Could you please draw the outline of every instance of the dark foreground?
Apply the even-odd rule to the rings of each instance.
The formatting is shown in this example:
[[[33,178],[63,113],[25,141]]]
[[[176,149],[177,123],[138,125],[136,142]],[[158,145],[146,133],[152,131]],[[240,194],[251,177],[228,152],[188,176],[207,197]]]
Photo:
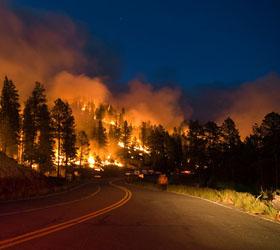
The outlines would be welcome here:
[[[126,187],[127,189],[109,185],[105,180],[82,187],[67,194],[58,195],[44,199],[4,204],[0,204],[0,249],[8,248],[13,249],[95,249],[209,249],[280,249],[280,224],[274,223],[194,198],[160,191],[153,191],[125,185],[119,181],[114,183]]]

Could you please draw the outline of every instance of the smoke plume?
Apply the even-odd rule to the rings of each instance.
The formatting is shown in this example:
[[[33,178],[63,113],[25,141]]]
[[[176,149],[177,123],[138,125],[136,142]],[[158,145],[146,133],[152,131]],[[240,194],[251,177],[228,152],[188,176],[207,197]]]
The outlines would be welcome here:
[[[48,99],[52,102],[55,98],[60,97],[70,102],[77,99],[85,99],[89,101],[93,101],[97,104],[101,102],[116,103],[120,107],[124,106],[130,120],[138,124],[146,119],[154,123],[161,123],[167,127],[179,125],[183,117],[182,113],[179,107],[180,91],[169,88],[155,90],[148,84],[137,82],[131,83],[128,92],[114,96],[109,89],[105,79],[113,79],[120,66],[119,60],[115,56],[111,49],[102,44],[99,39],[89,39],[90,35],[80,26],[73,22],[69,17],[47,12],[43,12],[14,9],[0,4],[0,78],[3,79],[5,75],[14,81],[20,93],[21,100],[24,101],[30,94],[36,81],[43,83],[47,91]]]
[[[181,108],[179,108],[179,100],[181,94],[179,90],[173,89],[167,87],[156,90],[150,85],[141,82],[136,80],[130,83],[128,92],[122,94],[115,99],[115,101],[119,106],[124,107],[127,111],[128,120],[136,125],[140,125],[142,121],[149,121],[153,124],[158,124],[160,123],[169,129],[179,125],[182,121],[184,117]]]
[[[28,95],[33,87],[36,80],[46,84],[58,73],[63,70],[68,70],[72,71],[79,68],[86,63],[85,59],[80,52],[84,45],[84,41],[80,37],[77,28],[71,20],[64,16],[60,16],[50,13],[42,13],[39,15],[32,12],[22,13],[19,11],[14,11],[6,7],[0,6],[0,74],[2,79],[6,75],[13,79],[24,97]]]
[[[228,95],[229,97],[230,106],[222,112],[217,120],[221,121],[229,116],[235,121],[240,131],[241,137],[244,138],[252,132],[252,126],[256,123],[260,124],[265,115],[270,112],[280,112],[280,77],[274,73],[253,82],[244,83],[235,91]]]
[[[49,89],[52,98],[57,98],[59,97],[66,100],[71,103],[76,100],[84,99],[87,101],[93,101],[97,104],[104,102],[108,102],[109,98],[111,94],[109,90],[100,78],[91,78],[85,75],[74,75],[68,72],[64,71],[55,76]]]

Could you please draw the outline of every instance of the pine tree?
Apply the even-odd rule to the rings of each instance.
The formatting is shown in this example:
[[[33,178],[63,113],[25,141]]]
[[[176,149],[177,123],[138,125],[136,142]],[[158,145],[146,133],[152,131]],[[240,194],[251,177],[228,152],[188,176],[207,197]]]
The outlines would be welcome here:
[[[90,149],[90,145],[89,140],[85,131],[80,131],[77,136],[77,146],[79,150],[79,163],[80,167],[87,162],[87,158],[89,154]]]
[[[231,118],[227,118],[223,123],[221,127],[221,131],[222,135],[223,143],[225,151],[230,151],[231,149],[236,147],[240,145],[241,142],[239,133],[234,122]]]
[[[25,106],[23,116],[23,160],[29,162],[30,166],[30,168],[35,161],[36,157],[35,137],[36,135],[35,119],[32,111],[32,106],[33,106],[32,102],[32,98],[30,97],[25,104]]]
[[[107,139],[106,130],[103,126],[103,124],[101,120],[98,121],[97,134],[97,142],[99,147],[102,148],[106,147],[107,143]]]
[[[43,85],[36,81],[34,89],[31,95],[28,99],[26,103],[24,111],[23,128],[23,156],[25,161],[29,162],[30,166],[34,163],[38,164],[41,172],[49,171],[52,166],[53,151],[52,150],[53,142],[51,130],[51,125],[50,114],[48,110],[46,97],[45,92]]]
[[[129,144],[131,139],[132,127],[128,125],[128,123],[125,119],[124,123],[123,128],[121,132],[121,140],[123,143],[125,148],[128,148]]]
[[[121,131],[121,135],[120,139],[123,144],[122,155],[122,156],[125,160],[125,161],[127,165],[127,160],[129,156],[129,153],[128,155],[130,141],[131,139],[132,127],[128,125],[128,123],[125,119],[123,127]]]
[[[280,116],[278,113],[272,112],[265,116],[260,127],[260,135],[262,143],[262,152],[265,157],[269,159],[271,159],[271,164],[267,164],[267,168],[266,171],[269,172],[265,174],[269,177],[267,179],[272,183],[274,183],[273,188],[276,189],[279,187],[279,181],[280,175],[279,177],[280,169],[279,165],[280,145]],[[269,165],[273,166],[273,169],[269,169]]]
[[[113,125],[111,125],[109,126],[108,137],[111,142],[117,143],[119,140],[121,136],[121,128],[117,126]]]
[[[223,153],[224,175],[224,179],[227,175],[231,182],[235,181],[236,176],[236,171],[240,164],[238,161],[239,161],[239,157],[240,153],[239,154],[240,146],[242,145],[240,137],[239,132],[234,122],[231,118],[227,118],[223,123],[221,127],[221,133],[222,143]]]
[[[54,137],[57,143],[57,175],[60,176],[60,166],[62,162],[62,158],[64,155],[64,162],[67,167],[69,161],[76,157],[76,148],[75,146],[76,142],[75,125],[74,116],[72,115],[72,111],[68,103],[63,102],[60,98],[55,101],[55,104],[51,112],[52,121],[54,132]]]
[[[110,141],[114,141],[115,139],[115,126],[110,124],[108,133],[108,137]]]
[[[92,139],[96,141],[97,141],[98,137],[98,123],[96,119],[95,118],[92,122],[91,136],[91,140]]]
[[[166,151],[166,132],[162,126],[163,125],[158,125],[160,126],[154,126],[154,127],[151,131],[150,135],[148,139],[148,143],[151,153],[151,155],[152,165],[154,169],[164,171],[162,172],[167,172],[166,169],[166,162],[167,158]]]
[[[220,128],[215,122],[209,121],[204,126],[205,151],[205,163],[207,167],[205,170],[205,183],[207,186],[213,182],[215,177],[217,179],[219,166],[221,163],[222,144],[221,139],[221,132]]]
[[[13,157],[17,152],[19,140],[20,130],[20,118],[19,109],[20,109],[18,92],[13,82],[6,77],[5,78],[0,99],[0,149],[5,153]]]
[[[57,147],[56,157],[57,169],[57,174],[58,178],[60,176],[60,172],[61,158],[62,157],[61,152],[62,151],[61,148],[63,133],[64,123],[65,118],[66,106],[64,102],[63,102],[60,98],[55,101],[55,104],[51,111],[52,124],[54,132],[54,138],[56,139]]]
[[[69,160],[73,160],[76,156],[77,151],[76,144],[75,124],[74,116],[72,115],[72,111],[68,103],[66,103],[66,118],[63,125],[64,125],[63,130],[62,137],[63,141],[62,146],[62,151],[65,155],[65,166],[68,166]]]
[[[148,142],[149,132],[149,128],[150,126],[146,123],[148,122],[142,122],[140,130],[140,138],[142,145],[142,146],[146,146]]]
[[[51,171],[53,164],[53,158],[54,154],[53,149],[53,143],[54,143],[52,135],[51,120],[50,113],[46,104],[42,104],[39,109],[39,122],[38,126],[39,132],[38,153],[38,162],[40,169],[41,172]]]
[[[197,121],[190,121],[189,124],[189,129],[187,137],[188,144],[188,148],[187,153],[189,157],[190,164],[192,165],[194,169],[192,170],[197,170],[202,167],[203,167],[205,160],[205,148],[204,131],[202,125]]]
[[[179,133],[177,128],[174,128],[174,131],[172,136],[174,147],[174,161],[173,163],[174,167],[181,169],[183,165],[183,150],[182,141],[182,137]]]
[[[97,120],[103,120],[105,115],[106,109],[104,105],[102,104],[101,103],[97,109],[96,108],[95,115]]]

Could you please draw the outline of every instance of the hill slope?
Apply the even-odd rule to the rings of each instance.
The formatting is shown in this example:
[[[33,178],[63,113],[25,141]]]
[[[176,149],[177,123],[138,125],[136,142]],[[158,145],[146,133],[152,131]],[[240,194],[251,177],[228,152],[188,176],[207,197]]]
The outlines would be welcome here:
[[[0,200],[14,199],[32,196],[42,194],[48,192],[50,186],[47,181],[47,178],[41,175],[33,170],[29,168],[18,165],[16,161],[8,157],[4,154],[0,152]]]

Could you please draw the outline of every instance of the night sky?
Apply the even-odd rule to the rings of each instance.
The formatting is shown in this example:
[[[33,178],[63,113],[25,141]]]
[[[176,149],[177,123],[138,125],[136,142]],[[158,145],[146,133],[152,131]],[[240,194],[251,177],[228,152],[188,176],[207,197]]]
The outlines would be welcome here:
[[[144,0],[138,1],[124,0],[114,1],[58,0],[12,0],[12,6],[54,11],[68,15],[72,19],[85,25],[90,32],[102,40],[114,49],[120,57],[122,62],[122,68],[119,81],[127,81],[139,76],[150,82],[167,83],[173,83],[183,88],[187,88],[194,85],[220,82],[226,85],[232,85],[256,79],[272,72],[280,73],[280,34],[279,30],[280,24],[280,1],[265,0],[261,1],[252,0],[218,1],[181,1],[177,0],[169,1]]]

